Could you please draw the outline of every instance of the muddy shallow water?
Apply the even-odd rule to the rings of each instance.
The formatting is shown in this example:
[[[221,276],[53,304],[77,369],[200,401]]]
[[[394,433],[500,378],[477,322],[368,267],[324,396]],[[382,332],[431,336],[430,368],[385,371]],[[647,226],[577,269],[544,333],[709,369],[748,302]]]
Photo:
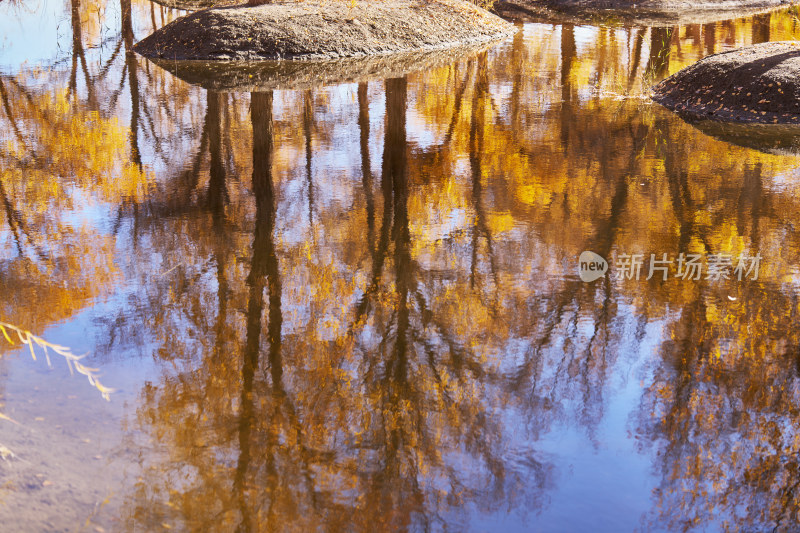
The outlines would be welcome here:
[[[131,52],[131,45],[181,13],[144,1],[101,4],[3,0],[0,11],[0,322],[20,329],[0,338],[0,414],[0,470],[0,521],[9,531],[310,530],[628,531],[791,530],[799,512],[800,450],[797,216],[800,160],[786,152],[766,153],[704,133],[645,98],[650,84],[708,54],[756,42],[794,39],[800,32],[792,10],[711,24],[655,28],[527,23],[507,42],[404,77],[290,90],[214,92],[186,82]],[[577,258],[588,249],[609,262],[606,276],[582,282]],[[71,376],[65,355],[34,345],[35,361],[21,340],[55,343],[84,358]]]

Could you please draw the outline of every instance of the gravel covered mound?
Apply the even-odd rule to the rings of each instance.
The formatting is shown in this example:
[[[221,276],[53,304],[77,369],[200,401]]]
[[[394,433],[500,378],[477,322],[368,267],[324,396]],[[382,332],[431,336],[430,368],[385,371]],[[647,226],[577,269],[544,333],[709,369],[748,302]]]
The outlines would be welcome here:
[[[349,2],[342,0],[309,0],[301,2],[279,2],[257,6],[243,6],[216,8],[195,12],[172,22],[138,43],[134,49],[145,57],[184,60],[333,59],[415,51],[434,50],[501,39],[514,33],[517,28],[500,18],[463,0],[402,1],[398,0]]]
[[[648,26],[669,26],[691,24],[704,24],[767,12],[789,6],[790,0],[581,0],[497,0],[493,10],[506,18],[535,22],[551,22],[585,24],[630,24]]]
[[[653,99],[666,107],[683,115],[697,118],[750,123],[800,123],[800,43],[788,42],[762,43],[761,44],[709,56],[669,77],[653,87]]]

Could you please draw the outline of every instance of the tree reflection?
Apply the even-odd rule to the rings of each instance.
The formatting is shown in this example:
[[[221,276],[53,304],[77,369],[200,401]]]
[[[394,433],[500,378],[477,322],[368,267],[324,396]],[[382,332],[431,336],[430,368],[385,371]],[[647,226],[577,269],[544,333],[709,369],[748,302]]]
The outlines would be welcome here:
[[[278,265],[273,239],[275,216],[275,202],[271,171],[272,163],[272,93],[252,93],[251,98],[251,113],[253,128],[253,175],[252,186],[256,204],[255,225],[251,266],[247,281],[249,289],[246,330],[241,379],[242,386],[239,428],[239,454],[233,486],[238,500],[241,519],[237,531],[253,531],[252,503],[248,501],[245,492],[246,480],[251,461],[251,431],[256,421],[254,403],[254,378],[259,365],[260,343],[264,302],[263,292],[266,284],[269,295],[268,331],[268,362],[272,384],[272,399],[276,405],[283,405],[286,413],[293,418],[294,410],[283,386],[283,375],[281,355],[281,298]],[[268,487],[280,483],[273,467],[268,465]],[[268,446],[256,449],[260,459],[264,453],[272,455]],[[267,514],[268,523],[277,524],[276,516]],[[266,457],[267,464],[272,458]]]
[[[159,374],[143,387],[130,437],[141,451],[141,478],[125,496],[124,527],[232,531],[468,527],[473,514],[539,509],[555,476],[537,441],[567,425],[595,442],[616,383],[649,346],[656,346],[635,423],[644,451],[652,451],[660,483],[649,525],[679,529],[716,525],[723,515],[730,529],[789,529],[798,509],[796,447],[797,305],[792,271],[800,244],[792,222],[800,209],[792,179],[795,160],[755,153],[713,140],[660,110],[633,99],[646,75],[661,76],[724,45],[788,35],[777,14],[727,24],[669,28],[526,27],[505,49],[491,49],[445,67],[384,82],[385,106],[371,105],[380,84],[241,95],[199,92],[140,62],[131,51],[136,4],[123,0],[117,59],[92,64],[81,1],[66,6],[73,18],[73,51],[60,88],[39,90],[23,76],[0,75],[0,215],[6,252],[0,261],[3,317],[43,329],[115,290],[121,270],[127,280],[107,319],[107,357],[136,342],[159,363]],[[769,251],[772,263],[761,282],[747,285],[611,279],[585,284],[574,276],[574,260],[589,248],[612,261],[622,253]],[[71,225],[82,194],[117,213],[112,230],[77,230]]]
[[[713,252],[735,243],[735,250],[760,250],[770,232],[787,226],[769,205],[762,178],[788,168],[787,160],[738,151],[702,135],[665,114],[645,112],[634,102],[600,105],[579,95],[579,81],[589,78],[629,86],[639,67],[617,68],[611,32],[600,75],[585,72],[588,64],[568,27],[555,34],[560,51],[551,91],[542,100],[526,101],[517,92],[504,101],[494,87],[512,82],[524,95],[531,81],[507,71],[485,53],[418,78],[386,80],[381,173],[374,177],[371,169],[369,85],[353,88],[359,167],[353,182],[361,193],[346,216],[327,203],[324,182],[310,184],[312,154],[325,164],[324,148],[310,145],[312,134],[332,137],[330,122],[309,103],[326,99],[311,92],[286,96],[283,122],[275,122],[271,94],[251,94],[252,163],[251,208],[236,206],[241,187],[220,164],[222,117],[236,102],[210,93],[200,148],[210,150],[207,212],[218,235],[233,234],[232,211],[254,222],[248,260],[234,257],[235,246],[217,248],[215,284],[180,282],[187,289],[169,304],[186,313],[184,319],[162,322],[161,358],[178,366],[146,389],[138,422],[167,454],[163,462],[152,461],[129,504],[131,528],[167,521],[190,527],[249,531],[279,527],[368,529],[378,521],[388,529],[431,529],[457,520],[452,511],[470,506],[491,514],[500,505],[529,509],[539,505],[552,473],[535,449],[535,440],[561,419],[596,439],[614,379],[629,350],[639,350],[654,323],[667,331],[641,411],[640,435],[658,446],[665,440],[657,522],[682,515],[670,528],[706,521],[728,504],[723,492],[701,492],[703,476],[724,476],[713,468],[726,462],[725,449],[696,442],[723,430],[694,413],[713,376],[707,368],[716,348],[745,344],[760,314],[770,317],[765,339],[789,325],[777,308],[790,305],[780,284],[764,284],[739,300],[760,301],[764,309],[735,308],[742,327],[732,331],[715,286],[611,279],[586,285],[562,271],[582,250],[591,249],[612,260],[620,252]],[[745,475],[754,482],[727,492],[738,502],[766,502],[759,512],[785,521],[794,504],[763,485],[773,471],[764,466]],[[650,29],[649,49],[645,32],[630,32],[632,46],[649,59],[645,71],[666,73],[679,31]],[[427,146],[409,139],[407,119],[412,106],[436,140]],[[690,146],[715,155],[716,180],[694,162]],[[515,39],[512,52],[523,69],[543,58]],[[524,416],[527,439],[511,440],[503,419]],[[300,229],[280,222],[291,218],[297,203],[314,216]],[[442,213],[467,212],[444,236],[435,221]],[[712,458],[696,478],[685,474],[703,452]],[[700,25],[685,34],[702,49],[708,45]],[[513,132],[498,110],[513,109]],[[189,473],[179,489],[170,489],[170,479]],[[764,525],[760,518],[741,517],[737,524]],[[427,91],[426,84],[450,84],[445,92]],[[763,434],[741,425],[742,438]],[[781,209],[798,207],[781,195]],[[687,485],[702,496],[685,499]],[[309,249],[310,233],[324,236]],[[203,232],[194,237],[205,250]],[[531,262],[536,278],[524,273]]]
[[[169,454],[169,462],[149,464],[131,505],[130,526],[135,528],[165,520],[195,527],[249,531],[280,529],[288,522],[299,528],[350,523],[367,530],[380,519],[390,529],[429,528],[444,521],[449,509],[472,502],[489,511],[500,504],[537,498],[549,470],[529,452],[524,466],[511,467],[503,455],[503,426],[491,415],[505,401],[483,354],[477,352],[438,309],[438,288],[420,280],[420,267],[413,258],[409,211],[408,142],[406,136],[407,80],[386,80],[386,121],[380,189],[380,223],[370,244],[371,276],[360,299],[354,300],[349,330],[333,342],[316,339],[313,331],[325,328],[313,321],[297,334],[284,331],[281,259],[275,243],[276,199],[273,176],[272,93],[251,95],[254,225],[250,265],[246,280],[246,308],[242,348],[235,348],[235,336],[221,330],[238,327],[233,319],[215,328],[214,350],[186,358],[182,371],[147,389],[140,415],[143,428],[156,435]],[[191,466],[194,473],[181,490],[169,489],[169,480]],[[163,351],[190,355],[180,338],[170,334]],[[366,90],[361,90],[360,127],[369,127]],[[226,281],[228,299],[239,299],[236,279]],[[321,367],[304,368],[315,359]]]
[[[792,325],[797,319],[797,297],[783,293],[772,286],[759,284],[739,293],[740,303],[722,303],[711,286],[704,284],[695,292],[694,300],[684,305],[680,317],[669,326],[670,339],[662,345],[661,353],[664,363],[656,370],[655,379],[643,399],[638,432],[658,451],[656,468],[663,478],[656,494],[656,506],[651,518],[657,523],[678,530],[721,525],[725,530],[792,530],[800,509],[800,500],[796,489],[800,484],[797,456],[797,347],[800,342]]]

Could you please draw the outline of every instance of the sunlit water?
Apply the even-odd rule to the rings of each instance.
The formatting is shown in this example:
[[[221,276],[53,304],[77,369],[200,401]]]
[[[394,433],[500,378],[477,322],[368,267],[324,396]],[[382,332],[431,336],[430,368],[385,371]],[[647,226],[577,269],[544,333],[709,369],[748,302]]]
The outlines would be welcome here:
[[[556,531],[793,530],[800,510],[800,337],[797,330],[800,160],[782,150],[766,153],[708,136],[645,98],[648,85],[710,53],[765,40],[792,40],[800,31],[792,11],[712,24],[669,28],[579,26],[520,22],[516,37],[447,66],[398,78],[293,91],[212,93],[188,84],[131,52],[131,44],[181,14],[144,1],[113,3],[0,0],[0,318],[13,345],[0,335],[0,414],[0,487],[0,520],[7,531],[150,531],[385,530]],[[610,261],[609,272],[594,282],[580,281],[577,256],[589,249]],[[678,276],[678,255],[698,254],[705,269],[696,280]],[[714,254],[728,255],[727,278],[707,275]],[[758,272],[736,270],[738,258],[761,256]],[[644,257],[639,280],[623,268],[634,253]],[[36,338],[65,347],[65,356],[49,348],[50,367]],[[674,261],[648,279],[652,255]],[[85,356],[70,376],[69,355]]]

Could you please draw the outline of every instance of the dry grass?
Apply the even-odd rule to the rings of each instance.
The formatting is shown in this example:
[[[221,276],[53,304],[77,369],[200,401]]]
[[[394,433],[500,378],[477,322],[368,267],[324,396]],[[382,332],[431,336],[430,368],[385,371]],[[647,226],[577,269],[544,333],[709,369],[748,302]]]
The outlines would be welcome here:
[[[52,368],[52,363],[50,357],[50,350],[61,356],[66,360],[70,373],[74,375],[75,371],[87,377],[91,385],[99,390],[104,399],[110,402],[110,395],[114,390],[101,384],[98,378],[99,369],[91,368],[83,365],[80,361],[85,355],[78,356],[73,353],[70,348],[49,342],[19,327],[0,321],[0,331],[10,345],[16,345],[9,333],[15,334],[20,344],[28,346],[33,360],[37,360],[35,346],[41,348],[49,367]]]

